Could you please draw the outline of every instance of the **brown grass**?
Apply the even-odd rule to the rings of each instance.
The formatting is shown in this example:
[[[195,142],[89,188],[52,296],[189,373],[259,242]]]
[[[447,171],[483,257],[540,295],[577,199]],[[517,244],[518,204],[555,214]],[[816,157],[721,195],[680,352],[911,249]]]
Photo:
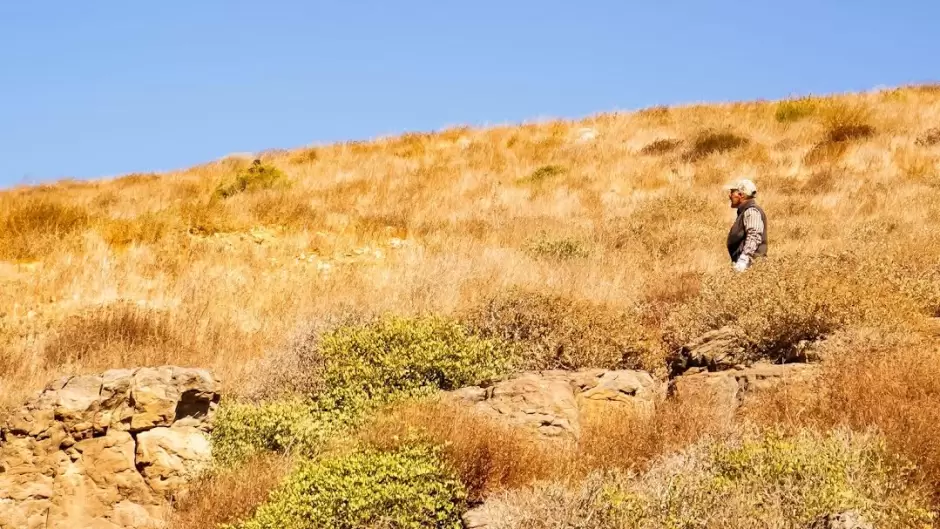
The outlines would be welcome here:
[[[187,494],[175,505],[175,509],[167,525],[168,529],[217,529],[220,524],[232,523],[249,518],[258,506],[267,500],[269,492],[277,485],[290,469],[291,461],[283,456],[270,454],[266,454],[250,460],[236,469],[216,471],[192,484]]]
[[[445,402],[430,401],[402,406],[366,425],[359,433],[360,438],[370,446],[382,449],[393,449],[404,443],[427,442],[443,447],[445,458],[467,488],[470,501],[478,501],[493,493],[521,486],[536,480],[560,475],[562,470],[568,463],[564,453],[539,443],[528,434],[483,416],[468,411],[457,405]]]
[[[940,445],[936,441],[940,435],[940,352],[928,336],[904,336],[886,340],[883,335],[860,335],[837,342],[829,353],[833,361],[827,366],[823,391],[816,395],[793,395],[784,390],[763,395],[750,405],[748,416],[764,424],[781,424],[792,428],[809,427],[824,429],[839,425],[862,430],[873,426],[883,433],[890,449],[915,464],[922,483],[932,494],[936,504],[940,506]]]

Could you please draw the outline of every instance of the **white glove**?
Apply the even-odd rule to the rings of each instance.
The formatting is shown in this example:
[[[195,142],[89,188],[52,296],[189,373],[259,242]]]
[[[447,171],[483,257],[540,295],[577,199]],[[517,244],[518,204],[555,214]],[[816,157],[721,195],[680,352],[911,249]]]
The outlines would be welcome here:
[[[750,258],[746,255],[742,255],[734,264],[734,270],[737,272],[742,272],[747,269],[750,262]]]

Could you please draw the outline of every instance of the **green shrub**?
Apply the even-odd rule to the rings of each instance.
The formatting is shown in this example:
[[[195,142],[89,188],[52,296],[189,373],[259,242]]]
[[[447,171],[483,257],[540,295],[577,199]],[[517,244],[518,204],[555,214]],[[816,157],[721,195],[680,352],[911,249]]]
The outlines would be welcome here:
[[[228,529],[421,529],[426,528],[457,529],[461,528],[460,515],[464,508],[466,494],[461,484],[445,467],[435,450],[422,447],[406,447],[393,452],[382,453],[369,450],[302,462],[272,494],[270,501],[260,507],[253,518]]]
[[[660,368],[662,359],[657,338],[643,326],[637,314],[596,303],[555,294],[514,288],[487,299],[466,316],[472,326],[481,334],[517,344],[522,353],[526,369],[637,368],[652,370]]]
[[[778,103],[775,112],[775,120],[781,123],[786,123],[795,122],[812,115],[816,113],[818,109],[818,104],[814,98],[806,97],[786,100]]]
[[[564,260],[589,257],[590,253],[580,241],[564,238],[563,239],[545,240],[539,240],[529,245],[526,251],[531,255],[537,258],[546,258],[558,260]]]
[[[249,168],[240,171],[236,174],[235,181],[227,185],[220,185],[215,192],[218,197],[223,198],[228,198],[243,192],[264,189],[269,189],[287,182],[285,176],[278,168],[266,164],[262,164],[259,160],[255,160]]]
[[[515,360],[512,349],[500,340],[483,338],[473,335],[458,323],[438,317],[412,318],[387,317],[362,325],[342,326],[321,336],[318,347],[324,363],[323,389],[317,399],[327,408],[355,406],[370,400],[384,401],[399,396],[412,395],[431,390],[447,390],[494,381],[512,370]]]
[[[214,460],[222,467],[236,464],[261,451],[289,451],[308,456],[317,454],[324,448],[331,437],[354,425],[361,416],[361,410],[355,409],[345,410],[323,409],[310,399],[295,398],[254,405],[247,403],[223,402],[216,415],[212,439]]]

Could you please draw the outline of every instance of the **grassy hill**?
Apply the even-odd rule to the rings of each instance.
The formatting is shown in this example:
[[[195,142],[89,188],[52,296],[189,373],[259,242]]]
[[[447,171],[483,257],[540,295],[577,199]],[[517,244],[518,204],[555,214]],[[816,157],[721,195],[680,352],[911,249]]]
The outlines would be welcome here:
[[[271,368],[313,332],[383,315],[444,317],[480,336],[518,344],[527,368],[628,367],[666,377],[666,358],[681,345],[706,331],[734,322],[748,329],[748,342],[756,353],[773,359],[824,339],[833,390],[811,407],[783,397],[768,403],[757,423],[786,428],[879,427],[891,451],[916,462],[921,471],[911,482],[940,499],[940,452],[933,441],[939,433],[940,359],[936,321],[940,311],[940,86],[912,86],[874,92],[788,100],[650,108],[639,112],[484,129],[458,128],[438,132],[259,154],[258,159],[234,157],[168,174],[134,174],[108,181],[66,182],[0,192],[0,405],[11,407],[58,375],[112,368],[169,363],[213,368],[236,395],[274,394],[305,386],[299,374],[316,371],[302,362]],[[721,185],[739,176],[754,179],[769,220],[770,260],[741,277],[733,275],[723,242],[733,215]]]

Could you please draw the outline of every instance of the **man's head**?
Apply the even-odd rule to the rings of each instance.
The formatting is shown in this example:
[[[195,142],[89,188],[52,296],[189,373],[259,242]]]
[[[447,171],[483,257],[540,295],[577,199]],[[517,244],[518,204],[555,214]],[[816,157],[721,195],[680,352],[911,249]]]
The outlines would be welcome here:
[[[736,208],[747,201],[754,198],[758,192],[756,186],[751,180],[745,179],[739,179],[727,185],[726,188],[729,192],[730,204],[732,208]]]

